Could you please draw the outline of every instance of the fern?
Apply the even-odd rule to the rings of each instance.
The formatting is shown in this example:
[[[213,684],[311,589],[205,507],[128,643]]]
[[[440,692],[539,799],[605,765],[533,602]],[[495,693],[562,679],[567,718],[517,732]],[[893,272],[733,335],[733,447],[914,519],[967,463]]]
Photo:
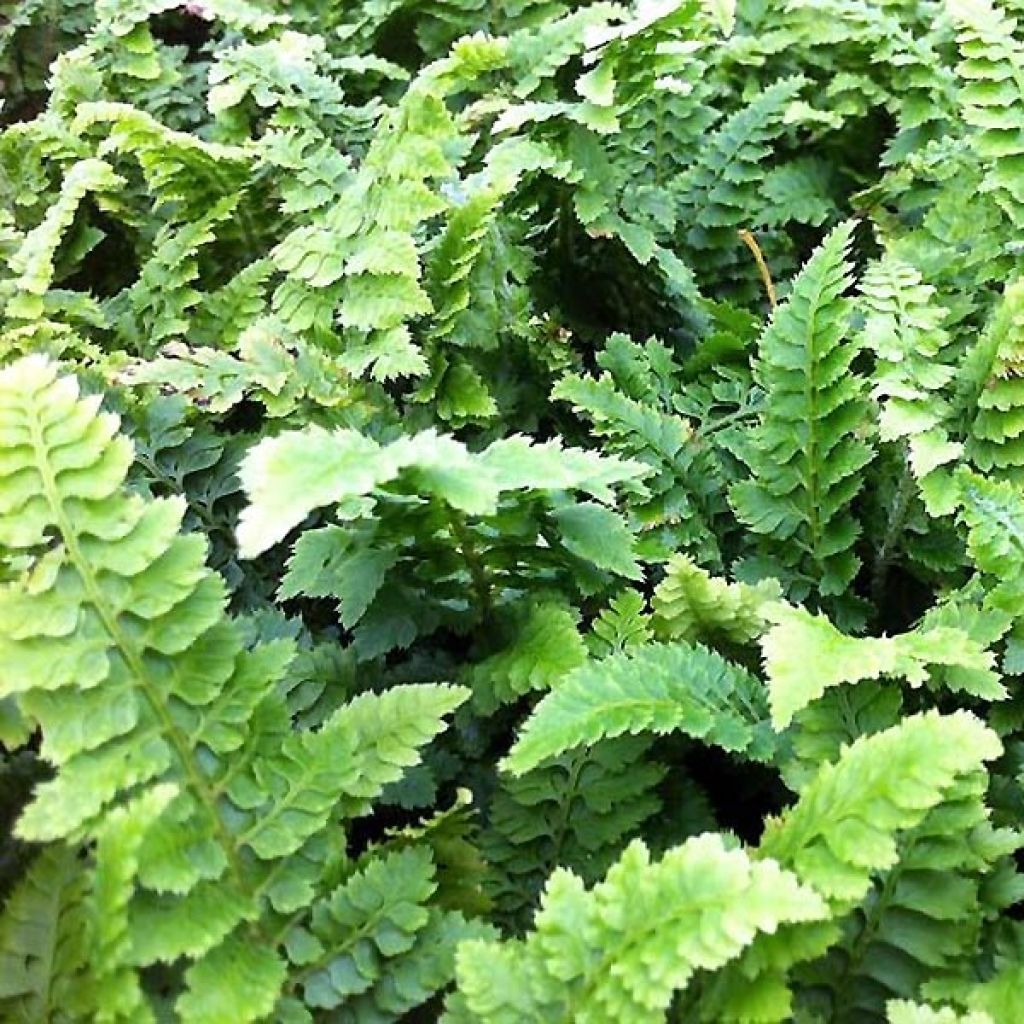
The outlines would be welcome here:
[[[878,356],[873,395],[880,403],[879,436],[882,441],[905,441],[907,457],[929,509],[939,514],[951,511],[949,480],[944,468],[959,456],[963,446],[949,438],[950,401],[945,393],[956,371],[946,360],[949,341],[942,322],[949,313],[935,302],[935,289],[924,283],[918,270],[898,259],[889,257],[869,266],[859,285],[866,314],[863,343]]]
[[[1019,111],[1015,109],[1018,82],[1024,70],[1024,54],[1014,36],[1016,21],[987,0],[949,0],[947,6],[959,29],[958,41],[963,59],[957,67],[958,76],[965,81],[960,94],[965,121],[977,130],[972,142],[977,153],[987,165],[984,185],[1013,224],[1019,223],[1023,198],[1015,181],[1021,153],[1014,139],[1020,132]]]
[[[738,250],[735,240],[735,230],[761,221],[769,203],[759,192],[761,175],[758,164],[770,152],[770,144],[783,129],[786,109],[806,83],[802,77],[794,76],[771,84],[717,127],[700,157],[684,175],[681,184],[682,204],[688,226],[685,237],[687,245],[703,263],[721,274],[728,272],[735,276]]]
[[[680,731],[761,760],[771,755],[772,738],[765,719],[764,695],[758,682],[743,670],[701,646],[678,642],[667,644],[653,644],[581,666],[539,703],[502,766],[518,775],[549,758],[579,746],[627,733]]]
[[[873,638],[844,637],[826,618],[778,604],[768,615],[775,624],[761,638],[774,724],[780,728],[787,726],[795,713],[823,694],[828,687],[883,676],[900,676],[918,687],[929,679],[929,668],[943,665],[948,671],[945,680],[949,686],[989,699],[1004,699],[1009,695],[993,670],[994,657],[961,629],[941,626],[891,637]]]
[[[664,806],[656,790],[667,769],[650,755],[650,738],[629,736],[597,743],[550,760],[518,777],[504,777],[489,807],[488,827],[481,835],[480,846],[492,869],[488,887],[503,918],[515,926],[525,924],[525,911],[532,911],[549,874],[557,866],[566,866],[590,883],[604,874],[632,834]]]
[[[78,866],[73,850],[61,845],[54,845],[41,852],[8,900],[0,924],[0,960],[3,965],[0,1005],[12,1021],[46,1019],[54,1008],[70,1003],[74,976],[85,954],[82,928],[87,912],[83,904],[87,880]]]
[[[961,470],[958,476],[961,499],[961,516],[967,531],[967,551],[984,587],[981,612],[989,621],[989,628],[995,639],[1001,637],[1018,616],[1019,584],[1015,569],[1024,553],[1024,535],[1021,531],[1024,513],[1019,496],[1013,485],[980,477],[967,470]]]
[[[86,160],[75,165],[63,183],[57,202],[48,210],[42,222],[24,237],[16,252],[11,256],[11,265],[17,276],[9,285],[11,292],[6,301],[6,315],[23,319],[36,319],[42,314],[44,307],[42,298],[52,282],[54,256],[64,233],[70,226],[80,204],[88,193],[115,190],[122,182],[108,164],[100,160]]]
[[[1007,286],[1003,299],[991,322],[982,350],[991,353],[991,362],[983,385],[977,397],[977,409],[967,447],[967,454],[978,468],[997,477],[1016,481],[1020,476],[1020,465],[1024,457],[1018,450],[1021,431],[1017,378],[1017,367],[1021,311],[1024,288],[1020,282],[1013,282]]]
[[[764,632],[770,619],[770,608],[781,596],[775,581],[767,580],[752,586],[742,583],[733,583],[713,577],[686,556],[676,556],[668,564],[665,577],[656,589],[652,601],[659,635],[665,639],[713,642],[720,639],[736,644],[744,644],[756,639]]]
[[[788,813],[770,823],[757,852],[792,870],[826,900],[833,920],[848,912],[863,899],[870,887],[873,872],[892,868],[900,860],[896,834],[921,824],[929,810],[942,804],[958,779],[969,777],[1001,752],[999,741],[975,718],[965,712],[946,717],[933,713],[905,718],[897,727],[855,741],[834,764],[826,764],[802,792],[799,801]],[[834,921],[804,927],[799,935],[785,929],[754,944],[735,966],[713,978],[700,1003],[701,1019],[781,1021],[791,1014],[791,993],[785,975],[793,965],[821,954],[841,936]]]
[[[1024,801],[1024,536],[1017,375],[1022,266],[1020,0],[757,0],[662,0],[625,4],[466,0],[13,2],[0,25],[0,893],[0,1019],[395,1024],[401,1020],[490,1021],[1015,1024],[1024,1019],[1024,887],[1019,870]]]
[[[982,785],[961,784],[901,842],[899,863],[877,883],[862,909],[853,916],[846,938],[820,962],[809,966],[804,974],[809,1003],[821,1003],[835,1020],[855,1020],[881,1012],[884,1001],[894,996],[916,996],[923,980],[938,977],[971,954],[975,947],[986,915],[996,908],[988,906],[981,881],[1001,859],[1007,868],[1019,839],[1011,832],[992,829],[982,801]],[[937,892],[944,894],[939,902],[933,898]]]
[[[192,961],[178,1006],[185,1021],[230,1012],[238,1019],[254,1019],[271,1012],[288,971],[274,941],[248,948],[241,937],[247,928],[271,930],[273,914],[302,912],[315,896],[324,853],[317,854],[318,834],[342,807],[355,814],[419,758],[415,751],[442,728],[441,716],[463,700],[464,691],[431,686],[362,697],[340,709],[318,732],[285,736],[288,718],[274,687],[292,655],[280,640],[244,651],[237,629],[223,614],[224,585],[203,566],[203,539],[176,533],[183,509],[180,499],[141,500],[120,490],[132,453],[111,414],[98,414],[95,400],[78,398],[74,378],[58,378],[52,363],[29,357],[1,372],[0,385],[5,413],[2,535],[5,546],[32,552],[52,530],[60,543],[39,555],[23,577],[4,590],[3,656],[17,671],[8,676],[5,695],[13,694],[44,730],[43,753],[59,771],[41,786],[16,827],[25,839],[79,841],[118,830],[137,827],[138,864],[120,883],[123,931],[95,944],[95,971],[127,1000],[125,1013],[142,1006],[134,967],[187,955]],[[163,795],[143,828],[123,803],[137,794],[140,807]],[[51,637],[60,636],[64,654],[55,661],[45,653]],[[345,772],[332,769],[341,749],[347,750]],[[113,838],[119,858],[128,848]],[[130,883],[137,870],[141,889]]]
[[[472,666],[466,680],[474,692],[474,701],[482,710],[491,710],[498,704],[513,701],[532,691],[546,690],[559,683],[564,675],[577,667],[587,657],[584,642],[578,631],[576,615],[564,605],[551,601],[513,610],[509,625],[514,639],[509,645]]]
[[[674,991],[683,987],[698,968],[711,969],[732,959],[761,932],[773,932],[782,922],[818,919],[824,909],[818,896],[770,860],[752,861],[740,850],[729,850],[718,836],[710,834],[690,840],[653,864],[642,842],[632,843],[603,880],[588,892],[572,871],[556,871],[549,882],[532,933],[522,942],[489,945],[471,942],[461,947],[457,959],[460,1001],[451,1019],[484,1022],[521,1021],[620,1020],[653,1021],[661,1019]]]
[[[892,1000],[887,1005],[887,1021],[891,1024],[991,1024],[992,1019],[988,1014],[971,1012],[961,1015],[950,1007],[935,1008],[922,1004],[917,1004],[904,1000]]]
[[[126,351],[137,346],[136,338],[148,338],[150,345],[158,345],[170,339],[183,337],[189,327],[192,310],[201,301],[202,295],[191,285],[199,277],[198,256],[199,250],[215,241],[214,227],[231,216],[237,204],[234,198],[218,204],[203,217],[177,230],[162,230],[154,241],[153,253],[142,269],[138,281],[110,303],[110,312],[123,338]]]
[[[149,192],[164,211],[175,211],[174,220],[201,218],[215,202],[226,199],[245,186],[250,172],[250,159],[247,151],[226,144],[205,142],[191,134],[170,129],[150,114],[126,104],[106,101],[79,104],[70,128],[75,134],[106,133],[98,148],[101,152],[131,157],[131,163],[137,163]]]
[[[653,638],[653,631],[650,622],[650,615],[645,611],[643,598],[636,591],[626,590],[610,600],[609,604],[594,621],[587,642],[591,655],[600,657],[642,646]]]
[[[813,594],[819,601],[844,593],[860,563],[852,548],[859,529],[850,506],[862,483],[862,471],[871,458],[871,449],[855,434],[865,413],[863,381],[849,370],[858,350],[854,342],[844,340],[847,306],[841,296],[849,284],[851,267],[845,259],[853,228],[847,223],[834,230],[808,262],[793,286],[791,297],[780,307],[760,340],[756,374],[766,393],[766,404],[746,458],[753,474],[750,480],[734,485],[730,496],[739,518],[766,539],[765,552],[778,560],[784,572],[792,573],[791,595],[800,599]],[[781,554],[779,542],[787,543]]]
[[[579,490],[607,502],[614,484],[637,480],[647,472],[641,464],[512,436],[474,454],[454,439],[429,431],[382,446],[353,430],[330,433],[315,428],[262,441],[246,458],[241,475],[252,502],[240,519],[239,536],[243,554],[251,557],[281,538],[315,507],[336,503],[340,525],[307,532],[299,539],[282,586],[282,595],[337,596],[342,624],[356,630],[356,642],[366,656],[403,646],[447,623],[457,624],[467,615],[490,619],[498,607],[515,603],[526,592],[551,589],[550,565],[533,540],[539,536],[572,564],[590,565],[596,579],[639,576],[632,534],[617,512],[603,504],[568,500],[561,491]],[[504,544],[489,523],[515,517],[520,525]],[[417,542],[402,559],[389,549],[399,536]]]

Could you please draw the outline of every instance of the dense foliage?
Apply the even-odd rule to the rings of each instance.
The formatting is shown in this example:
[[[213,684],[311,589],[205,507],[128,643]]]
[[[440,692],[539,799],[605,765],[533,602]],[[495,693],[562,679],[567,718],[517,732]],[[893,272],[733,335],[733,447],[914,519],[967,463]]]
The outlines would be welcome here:
[[[1021,1024],[1024,1004],[1024,21],[1014,0],[637,0],[636,4],[463,0],[17,0],[0,18],[0,818],[0,1019],[30,1022],[617,1024],[698,1021],[714,1024]]]

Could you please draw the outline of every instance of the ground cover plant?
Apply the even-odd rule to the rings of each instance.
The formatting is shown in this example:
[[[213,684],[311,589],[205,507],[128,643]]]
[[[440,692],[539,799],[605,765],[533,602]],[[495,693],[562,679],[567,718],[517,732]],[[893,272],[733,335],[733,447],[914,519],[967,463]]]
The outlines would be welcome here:
[[[41,1022],[611,1024],[698,1021],[755,1024],[1021,1024],[1024,1004],[1024,4],[986,0],[642,0],[634,4],[465,0],[19,1],[0,19],[0,1020]]]

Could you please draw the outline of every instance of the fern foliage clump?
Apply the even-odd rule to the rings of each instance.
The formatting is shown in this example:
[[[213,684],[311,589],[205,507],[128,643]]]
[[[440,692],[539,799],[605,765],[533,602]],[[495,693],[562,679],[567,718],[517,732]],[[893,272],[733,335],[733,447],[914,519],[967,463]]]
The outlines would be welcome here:
[[[20,1022],[230,1024],[684,1024],[1020,1024],[1024,1019],[1024,262],[1024,42],[1020,4],[1006,0],[628,0],[624,3],[460,0],[13,1],[0,24],[0,1020]]]

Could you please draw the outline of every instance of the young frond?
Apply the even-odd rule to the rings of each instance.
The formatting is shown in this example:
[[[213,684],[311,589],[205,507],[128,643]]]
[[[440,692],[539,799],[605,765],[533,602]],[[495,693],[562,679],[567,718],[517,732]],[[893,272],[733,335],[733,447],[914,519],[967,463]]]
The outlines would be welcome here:
[[[766,395],[764,409],[745,456],[752,477],[733,486],[730,496],[738,518],[764,539],[764,549],[796,575],[790,594],[800,600],[811,595],[818,601],[843,594],[856,574],[860,561],[852,548],[860,530],[851,506],[863,482],[863,471],[873,452],[862,436],[866,412],[864,381],[851,368],[859,349],[856,341],[848,338],[848,301],[842,297],[851,282],[852,267],[847,258],[854,224],[847,222],[834,230],[811,257],[795,281],[789,298],[779,307],[759,342],[755,374]]]

